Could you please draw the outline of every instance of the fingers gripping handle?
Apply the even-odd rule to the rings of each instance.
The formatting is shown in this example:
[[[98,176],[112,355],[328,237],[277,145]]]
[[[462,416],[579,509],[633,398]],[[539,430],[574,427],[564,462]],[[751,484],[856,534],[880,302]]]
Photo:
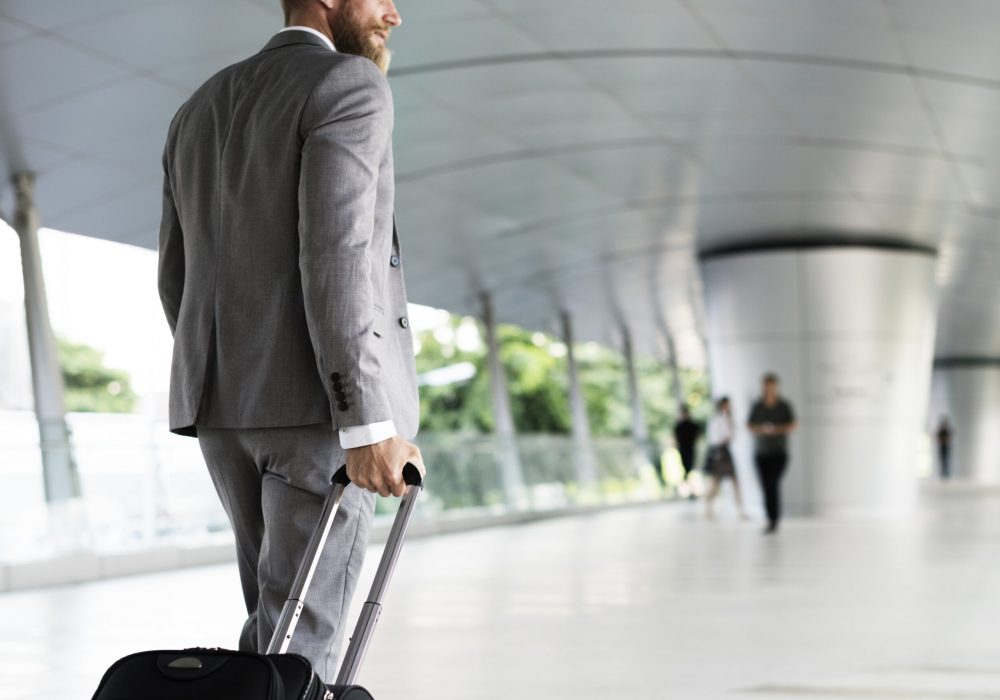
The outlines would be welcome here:
[[[419,469],[413,464],[408,462],[404,467],[403,472],[404,483],[408,486],[413,486],[422,487],[423,478],[420,473]],[[351,480],[347,473],[347,467],[344,465],[338,469],[333,478],[334,484],[339,484],[346,486],[350,484]]]

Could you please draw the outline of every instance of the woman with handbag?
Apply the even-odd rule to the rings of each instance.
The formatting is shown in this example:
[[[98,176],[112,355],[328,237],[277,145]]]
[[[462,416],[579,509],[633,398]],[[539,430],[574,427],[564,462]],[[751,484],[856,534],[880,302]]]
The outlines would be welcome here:
[[[708,424],[707,437],[709,446],[704,469],[705,473],[712,479],[710,487],[705,499],[706,517],[711,520],[713,516],[712,505],[724,479],[732,479],[736,503],[741,519],[748,518],[743,509],[738,481],[729,447],[734,435],[734,426],[728,397],[721,397],[716,402],[716,410]]]

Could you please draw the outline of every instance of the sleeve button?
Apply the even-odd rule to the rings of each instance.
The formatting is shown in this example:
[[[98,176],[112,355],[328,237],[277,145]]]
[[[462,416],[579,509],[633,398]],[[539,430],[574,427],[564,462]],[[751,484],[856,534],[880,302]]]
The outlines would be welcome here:
[[[341,401],[338,405],[338,409],[341,411],[345,411],[348,409],[348,405],[346,401]]]
[[[400,264],[400,257],[397,255],[392,255],[390,258],[390,265],[393,267],[398,267]]]
[[[406,317],[401,317],[399,320],[399,325],[404,328],[408,328],[409,324],[408,318]]]

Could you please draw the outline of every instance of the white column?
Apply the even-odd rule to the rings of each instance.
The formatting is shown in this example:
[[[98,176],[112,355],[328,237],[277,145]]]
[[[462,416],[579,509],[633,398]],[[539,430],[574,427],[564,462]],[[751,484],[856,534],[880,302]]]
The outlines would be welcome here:
[[[667,365],[670,370],[672,381],[672,386],[678,410],[687,403],[682,384],[680,372],[677,360],[676,348],[672,338],[668,335],[666,339],[668,355],[667,358]]]
[[[791,458],[782,489],[785,510],[792,514],[843,515],[907,511],[914,503],[918,450],[928,404],[935,323],[935,252],[902,244],[881,243],[866,246],[851,242],[805,240],[805,245],[766,244],[712,252],[702,256],[707,301],[710,363],[714,394],[731,396],[738,432],[734,450],[739,475],[750,493],[749,504],[756,502],[752,439],[745,427],[750,405],[759,394],[761,375],[772,370],[782,378],[782,393],[793,403],[801,427],[790,441]]]
[[[561,317],[564,343],[567,349],[567,358],[569,386],[569,397],[575,458],[575,469],[579,486],[584,492],[592,490],[596,486],[598,479],[585,402],[579,381],[577,364],[575,358],[573,330],[571,318],[569,312],[562,312]]]
[[[51,503],[80,497],[79,479],[73,458],[68,427],[65,420],[64,391],[61,368],[49,319],[46,294],[37,233],[39,226],[39,219],[34,200],[34,176],[29,173],[19,173],[14,178],[17,200],[13,226],[20,238],[26,314],[35,409],[39,426],[46,499]]]
[[[645,417],[638,382],[634,354],[634,349],[630,333],[627,328],[623,328],[623,353],[625,358],[628,390],[630,398],[632,418],[632,436],[637,447],[645,451],[649,437],[648,428]]]
[[[982,483],[1000,483],[1000,357],[939,357],[934,362],[934,399],[932,403],[930,430],[934,448],[934,474],[939,473],[935,434],[940,416],[947,416],[952,428],[950,463],[952,477]]]
[[[484,293],[482,297],[484,323],[487,346],[495,431],[499,443],[500,453],[501,477],[506,503],[510,508],[520,509],[526,506],[525,486],[517,447],[516,434],[511,408],[505,372],[501,360],[491,297]]]

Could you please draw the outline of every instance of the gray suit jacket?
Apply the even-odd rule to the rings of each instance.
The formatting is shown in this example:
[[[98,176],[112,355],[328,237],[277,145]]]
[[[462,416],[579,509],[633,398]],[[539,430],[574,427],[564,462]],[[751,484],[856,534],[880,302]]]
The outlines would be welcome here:
[[[174,340],[170,396],[170,429],[193,436],[197,427],[252,428],[307,425],[331,421],[336,428],[393,420],[400,435],[409,439],[416,434],[419,408],[402,270],[393,218],[394,181],[391,141],[394,114],[390,89],[384,76],[369,59],[336,53],[308,32],[292,31],[277,34],[260,53],[213,76],[180,108],[170,127],[164,154],[164,195],[160,236],[159,291]]]

